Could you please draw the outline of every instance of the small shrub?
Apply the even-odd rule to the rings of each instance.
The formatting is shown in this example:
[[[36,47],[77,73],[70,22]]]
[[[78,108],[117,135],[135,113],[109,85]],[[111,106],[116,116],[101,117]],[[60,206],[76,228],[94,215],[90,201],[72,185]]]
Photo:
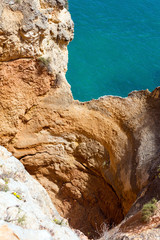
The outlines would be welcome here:
[[[158,178],[160,178],[160,164],[157,169]]]
[[[5,184],[8,184],[9,182],[9,178],[5,177],[2,177],[2,178],[5,182]]]
[[[0,184],[0,191],[4,191],[5,192],[9,191],[9,188],[7,184]]]
[[[15,3],[20,4],[21,2],[21,0],[16,0]]]
[[[51,58],[50,57],[46,58],[42,57],[39,57],[37,60],[40,67],[42,68],[46,68],[49,74],[50,73],[52,72],[50,64],[51,62]]]
[[[18,205],[14,205],[16,206],[11,206],[6,209],[6,216],[4,217],[4,221],[9,222],[16,222],[17,225],[24,226],[26,220],[26,216],[24,213],[22,216],[22,211]],[[19,211],[17,212],[15,217],[13,218],[12,212],[11,215],[8,210],[11,208],[16,208],[15,207],[17,208],[18,206],[18,209],[15,209]]]
[[[25,213],[23,216],[18,218],[17,223],[22,226],[25,224],[26,218]]]
[[[48,66],[49,65],[51,60],[50,59],[50,58],[39,57],[38,60],[40,62],[45,66]]]
[[[53,221],[57,224],[60,225],[64,224],[63,223],[63,219],[61,220],[59,220],[55,218]]]
[[[157,205],[157,201],[154,197],[151,201],[143,205],[142,210],[142,221],[146,223],[150,221],[151,216],[153,215],[157,208],[156,203]]]
[[[160,172],[160,164],[157,169],[157,172]]]

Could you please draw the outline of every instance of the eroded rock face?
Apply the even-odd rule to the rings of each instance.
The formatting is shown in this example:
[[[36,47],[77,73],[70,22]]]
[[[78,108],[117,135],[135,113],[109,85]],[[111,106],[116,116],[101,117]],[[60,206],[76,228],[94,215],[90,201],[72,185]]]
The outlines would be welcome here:
[[[70,224],[76,228],[83,230],[86,234],[91,232],[92,236],[96,236],[95,229],[100,229],[101,224],[105,222],[111,225],[119,223],[132,205],[141,189],[148,185],[156,175],[159,164],[159,107],[160,103],[159,99],[154,99],[148,91],[144,91],[131,94],[127,99],[112,97],[106,97],[86,103],[73,102],[69,105],[61,104],[58,105],[46,104],[45,97],[40,97],[42,100],[24,115],[25,122],[21,117],[16,129],[16,135],[11,137],[9,143],[6,136],[1,139],[6,140],[5,144],[22,162],[30,173],[37,178],[40,182],[47,190],[56,206],[62,215],[68,218]],[[158,191],[152,194],[159,198]]]
[[[7,151],[4,147],[0,147],[0,213],[1,217],[0,224],[0,233],[1,239],[16,239],[25,240],[29,239],[32,240],[41,239],[46,240],[59,239],[72,239],[79,240],[78,236],[69,228],[66,220],[61,217],[58,213],[56,209],[53,205],[47,193],[43,187],[27,173],[22,164]]]
[[[73,38],[73,23],[69,13],[66,9],[64,0],[60,1],[32,0],[34,1],[26,0],[15,0],[11,1],[7,0],[2,0],[0,6],[0,61],[7,61],[15,59],[24,58],[37,58],[42,56],[46,59],[49,59],[52,72],[56,73],[61,72],[65,72],[67,69],[68,56],[67,45]]]
[[[125,218],[125,219],[121,224],[109,231],[108,230],[108,229],[105,230],[103,235],[99,240],[125,240],[136,240],[134,239],[141,240],[158,240],[160,237],[160,200],[156,205],[156,210],[147,223],[142,222],[142,213],[141,211],[135,212],[137,213],[133,215],[128,218]]]
[[[1,99],[0,110],[0,144],[7,147],[25,166],[28,171],[45,187],[57,208],[63,216],[67,218],[72,227],[78,228],[91,238],[92,236],[96,237],[101,230],[102,222],[111,226],[120,222],[127,213],[143,188],[147,188],[155,179],[160,162],[159,151],[160,107],[159,88],[152,92],[146,91],[133,92],[126,98],[108,96],[85,103],[73,100],[69,85],[64,77],[67,67],[67,45],[73,36],[73,24],[69,14],[64,5],[65,1],[37,1],[3,1],[0,7],[1,29],[0,95]],[[159,192],[155,191],[151,195],[159,199]]]
[[[29,155],[19,157],[28,171],[38,179],[41,184],[45,186],[51,197],[56,202],[56,206],[60,213],[67,218],[71,226],[87,233],[92,233],[94,229],[98,228],[105,222],[111,225],[114,223],[119,223],[123,218],[123,211],[121,207],[121,202],[111,186],[106,183],[101,174],[101,170],[106,167],[109,161],[109,157],[107,152],[101,144],[82,135],[76,134],[65,134],[55,137],[47,129],[40,132],[36,138],[40,140],[37,146],[38,150],[36,153],[32,147],[28,151],[33,151],[30,157]],[[35,139],[34,136],[30,136],[30,141]],[[84,222],[86,218],[88,222]],[[25,144],[24,140],[21,141]]]

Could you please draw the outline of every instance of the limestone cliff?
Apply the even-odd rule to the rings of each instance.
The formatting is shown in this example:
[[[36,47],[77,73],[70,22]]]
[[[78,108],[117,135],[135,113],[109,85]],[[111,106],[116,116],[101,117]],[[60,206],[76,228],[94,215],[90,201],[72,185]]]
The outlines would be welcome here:
[[[160,196],[158,168],[160,164],[160,139],[159,135],[160,125],[160,88],[151,93],[147,90],[132,93],[126,98],[107,96],[88,102],[83,103],[73,100],[69,85],[65,78],[68,58],[67,45],[73,38],[73,23],[63,1],[36,0],[16,1],[3,0],[0,6],[0,93],[1,99],[0,110],[1,114],[0,121],[0,144],[6,147],[22,162],[28,171],[44,186],[61,215],[68,219],[70,225],[81,230],[90,238],[97,238],[101,230],[101,226],[105,223],[110,227],[121,222],[128,212],[127,218],[137,213],[145,202],[149,201],[154,197],[159,200]]]
[[[73,239],[77,240],[80,239],[68,226],[67,221],[60,216],[53,205],[47,193],[40,184],[29,175],[24,168],[25,167],[4,148],[0,146],[0,214],[1,217],[0,222],[0,239],[4,239],[11,240],[9,239],[34,240],[52,240],[54,235],[54,240],[64,239],[68,240]]]

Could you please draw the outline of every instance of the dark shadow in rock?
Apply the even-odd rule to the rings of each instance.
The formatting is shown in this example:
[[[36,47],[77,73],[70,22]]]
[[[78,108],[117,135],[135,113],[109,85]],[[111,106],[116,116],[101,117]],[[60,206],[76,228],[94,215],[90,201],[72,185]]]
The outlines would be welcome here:
[[[70,175],[70,183],[64,183],[57,197],[62,201],[64,206],[68,204],[68,211],[63,216],[69,220],[70,226],[81,231],[90,238],[96,239],[101,233],[102,235],[104,224],[109,229],[114,226],[121,222],[123,218],[123,212],[120,201],[115,193],[109,185],[105,181],[103,178],[95,174],[89,169],[85,170],[76,169],[72,169]],[[88,179],[87,181],[84,179]]]

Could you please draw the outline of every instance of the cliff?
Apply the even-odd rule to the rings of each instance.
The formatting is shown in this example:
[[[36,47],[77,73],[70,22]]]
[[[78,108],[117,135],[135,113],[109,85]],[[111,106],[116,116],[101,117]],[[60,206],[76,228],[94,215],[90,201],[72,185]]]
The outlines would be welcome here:
[[[138,213],[144,204],[153,198],[160,199],[159,176],[160,157],[159,136],[160,125],[159,121],[160,115],[160,88],[155,89],[151,94],[148,90],[130,93],[127,98],[107,96],[88,102],[82,103],[73,99],[70,87],[65,78],[68,58],[67,45],[73,38],[73,23],[67,10],[65,1],[36,0],[32,1],[28,0],[14,1],[2,0],[0,7],[0,93],[1,98],[0,111],[0,144],[6,147],[17,158],[21,161],[29,173],[40,182],[47,191],[60,214],[67,219],[71,226],[82,231],[90,238],[98,238],[103,230],[101,225],[106,224],[109,228],[120,223],[123,219],[127,219]],[[154,228],[160,224],[160,216],[158,215]],[[126,231],[126,227],[119,227],[121,232]],[[155,239],[149,237],[150,233],[144,233],[148,239]],[[152,225],[147,225],[149,229],[153,229]],[[144,227],[137,234],[144,232]],[[160,230],[156,230],[156,234],[159,234]],[[119,233],[118,239],[122,238]]]
[[[1,217],[0,224],[0,239],[6,240],[15,239],[20,239],[24,240],[31,239],[37,240],[39,239],[46,240],[50,240],[54,238],[56,240],[60,239],[64,239],[68,240],[73,239],[77,240],[80,238],[70,229],[69,229],[67,221],[60,216],[55,208],[52,203],[47,193],[42,186],[27,173],[22,164],[7,151],[4,147],[0,147],[0,164],[1,162],[0,171],[0,213]]]

